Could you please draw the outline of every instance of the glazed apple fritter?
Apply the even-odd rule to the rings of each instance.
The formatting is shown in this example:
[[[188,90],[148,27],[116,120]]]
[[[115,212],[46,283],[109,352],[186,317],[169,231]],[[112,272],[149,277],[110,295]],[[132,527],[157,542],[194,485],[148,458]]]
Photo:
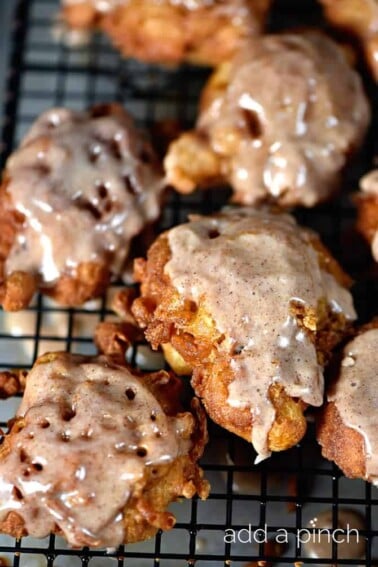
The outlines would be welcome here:
[[[52,297],[61,304],[71,306],[78,305],[102,293],[111,279],[125,275],[131,242],[158,217],[164,184],[160,169],[149,146],[136,130],[128,114],[119,105],[100,105],[86,112],[76,112],[61,108],[45,112],[36,121],[18,148],[8,159],[0,192],[0,216],[2,227],[0,238],[0,302],[6,310],[14,311],[26,307],[37,289]]]
[[[63,535],[71,546],[112,547],[149,538],[160,529],[171,529],[176,519],[165,507],[179,497],[189,498],[196,494],[205,499],[210,489],[197,463],[207,439],[206,419],[197,399],[193,399],[190,411],[183,411],[179,401],[182,384],[175,376],[163,371],[151,374],[143,374],[105,356],[91,357],[60,352],[46,354],[39,358],[28,375],[21,405],[0,448],[0,472],[1,496],[0,531],[16,537],[26,536],[43,537],[51,532]]]
[[[287,33],[278,35],[266,35],[246,43],[234,59],[219,66],[209,80],[202,94],[199,115],[195,129],[183,134],[171,144],[164,163],[168,181],[180,192],[189,193],[196,188],[217,185],[221,181],[231,183],[234,203],[254,205],[263,201],[272,201],[286,207],[300,205],[311,207],[330,198],[339,187],[342,171],[351,153],[360,146],[369,123],[370,113],[360,77],[349,65],[342,49],[329,38],[319,32],[309,31],[301,34]]]
[[[323,400],[323,369],[331,350],[345,334],[355,316],[351,296],[346,287],[348,279],[314,233],[297,226],[291,216],[244,208],[206,217],[194,217],[187,223],[162,234],[150,248],[146,260],[138,259],[135,263],[135,278],[141,282],[140,295],[133,303],[132,310],[147,339],[155,349],[161,346],[169,363],[179,373],[193,373],[192,383],[197,395],[201,397],[210,417],[225,428],[252,442],[261,459],[271,452],[289,448],[302,438],[307,427],[303,411],[308,404],[319,406]]]

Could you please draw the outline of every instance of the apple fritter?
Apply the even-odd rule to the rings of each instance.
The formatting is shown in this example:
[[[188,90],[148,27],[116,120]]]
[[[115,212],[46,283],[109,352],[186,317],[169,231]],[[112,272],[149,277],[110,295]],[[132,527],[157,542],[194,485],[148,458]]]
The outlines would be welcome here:
[[[290,215],[244,208],[206,217],[194,217],[188,222],[162,234],[150,248],[146,259],[135,260],[135,277],[140,283],[140,297],[133,302],[132,312],[153,348],[162,347],[168,361],[179,374],[192,372],[192,383],[197,395],[201,397],[210,417],[225,428],[252,442],[261,459],[271,452],[286,449],[297,443],[303,436],[307,426],[303,412],[307,405],[321,406],[323,399],[323,369],[334,346],[345,336],[355,315],[351,296],[347,288],[350,281],[314,233],[297,225]]]
[[[0,516],[0,531],[16,537],[26,536],[44,537],[50,533],[62,534],[71,546],[116,547],[123,543],[140,541],[153,536],[160,529],[171,529],[175,522],[174,515],[166,510],[168,504],[180,497],[190,498],[196,494],[205,499],[210,489],[197,462],[207,440],[206,420],[197,398],[193,399],[190,411],[185,411],[179,401],[182,384],[174,375],[163,371],[144,375],[107,355],[92,357],[60,352],[45,354],[39,358],[27,376],[23,399],[0,448],[1,511]]]
[[[103,293],[110,281],[125,275],[131,245],[159,216],[164,183],[160,167],[149,145],[135,128],[129,115],[118,105],[97,105],[86,112],[75,112],[62,108],[49,110],[39,117],[16,150],[8,158],[0,191],[0,218],[2,229],[0,236],[0,302],[4,309],[14,311],[26,307],[37,288],[63,305],[72,306],[79,305]]]
[[[227,182],[232,186],[234,202],[245,205],[254,205],[264,201],[275,202],[284,207],[300,205],[310,207],[331,198],[339,188],[343,170],[351,154],[360,147],[369,123],[370,111],[360,77],[351,67],[342,48],[321,32],[308,31],[303,33],[287,33],[263,36],[247,42],[233,59],[220,65],[210,78],[202,94],[199,115],[194,129],[181,135],[170,145],[164,163],[168,181],[180,192],[185,193]]]

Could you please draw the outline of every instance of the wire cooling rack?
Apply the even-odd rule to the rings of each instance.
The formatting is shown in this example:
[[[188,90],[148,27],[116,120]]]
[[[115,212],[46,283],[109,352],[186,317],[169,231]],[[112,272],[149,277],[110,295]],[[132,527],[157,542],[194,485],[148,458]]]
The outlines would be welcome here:
[[[172,505],[178,523],[171,532],[161,533],[148,542],[124,546],[113,552],[102,550],[69,550],[62,538],[52,536],[42,541],[28,537],[18,541],[6,536],[0,536],[0,565],[33,567],[46,566],[64,567],[79,566],[182,567],[192,565],[199,567],[238,565],[251,567],[261,565],[287,565],[296,562],[323,565],[374,565],[378,552],[378,490],[367,483],[345,479],[337,467],[321,459],[311,426],[302,444],[253,468],[253,450],[224,431],[210,424],[211,441],[202,463],[212,487],[211,495],[205,503],[196,499]],[[53,21],[58,11],[58,0],[14,0],[10,59],[7,79],[2,136],[2,164],[35,118],[37,114],[49,107],[61,104],[79,110],[98,102],[118,101],[124,104],[142,127],[151,128],[159,121],[172,120],[184,128],[193,124],[199,92],[208,71],[194,68],[164,69],[121,59],[102,36],[95,34],[86,46],[71,50],[52,38]],[[113,316],[108,308],[111,296],[118,287],[113,285],[105,298],[88,303],[80,309],[63,309],[45,298],[38,297],[26,312],[0,315],[0,368],[31,367],[37,355],[48,350],[69,350],[74,352],[95,353],[92,338],[96,322]],[[356,188],[358,179],[373,163],[376,118],[364,150],[347,173],[344,196],[336,202],[310,211],[296,212],[300,221],[318,230],[329,247],[357,281],[353,292],[362,322],[378,312],[377,275],[369,254],[353,231],[354,213],[347,191]],[[339,511],[345,508],[360,512],[365,519],[365,529],[359,533],[365,542],[365,559],[337,558],[337,545],[333,544],[328,559],[307,558],[304,547],[297,544],[299,530],[307,527],[310,520],[323,510],[330,510],[336,529]],[[214,191],[183,198],[173,194],[164,211],[160,228],[166,228],[184,220],[189,212],[210,212],[226,202],[227,194]],[[320,10],[312,1],[282,0],[276,4],[271,24],[274,29],[285,23],[311,23],[320,19]],[[139,344],[129,353],[130,359],[145,368],[158,368],[162,363],[160,355],[151,353],[146,345]],[[272,547],[262,540],[274,538],[278,530],[286,530],[288,542],[278,560]],[[16,398],[0,402],[1,425],[6,428],[6,421],[13,415],[20,399]],[[242,534],[245,543],[225,541],[225,530],[251,530]]]

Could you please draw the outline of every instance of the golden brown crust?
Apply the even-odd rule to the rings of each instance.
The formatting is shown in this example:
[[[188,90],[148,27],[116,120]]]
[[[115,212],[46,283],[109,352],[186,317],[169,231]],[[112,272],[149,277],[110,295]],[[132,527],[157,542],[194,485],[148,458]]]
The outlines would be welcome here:
[[[319,414],[317,422],[317,439],[322,448],[322,455],[329,460],[334,461],[347,477],[354,478],[366,478],[366,465],[365,444],[363,436],[354,429],[345,425],[334,402],[327,402]],[[378,329],[378,316],[368,323],[362,326],[355,332],[355,336],[360,335],[372,329]],[[333,373],[330,386],[336,381],[340,370],[341,357],[339,355],[332,369]]]
[[[80,305],[89,300],[99,296],[105,291],[110,281],[110,274],[109,270],[104,264],[97,262],[86,262],[78,265],[75,277],[67,274],[62,275],[53,287],[41,287],[42,294],[43,293],[51,297],[63,306],[75,306]]]
[[[198,187],[204,188],[213,186],[222,182],[225,176],[224,161],[213,149],[206,133],[197,129],[193,129],[182,134],[170,144],[164,162],[164,166],[168,182],[179,192],[185,194],[193,192]],[[203,113],[210,107],[213,101],[221,97],[227,89],[230,80],[231,62],[224,62],[217,67],[210,77],[201,93],[199,112]],[[236,131],[234,128],[231,132],[223,132],[223,139],[227,144],[230,155],[236,150],[239,140],[235,135]]]
[[[164,468],[163,466],[159,483],[152,477],[143,492],[143,496],[131,500],[125,513],[125,542],[130,543],[140,541],[154,536],[159,529],[169,530],[175,525],[175,518],[173,514],[166,511],[166,507],[172,502],[183,496],[189,498],[198,493],[201,498],[206,498],[208,494],[208,484],[203,479],[199,468],[193,465],[188,457],[179,457],[168,469],[163,475]]]
[[[235,410],[227,403],[228,395],[228,387],[234,378],[230,365],[230,356],[216,349],[216,343],[222,339],[222,335],[218,332],[210,314],[206,313],[202,306],[183,300],[173,286],[163,269],[171,256],[166,232],[158,238],[149,250],[147,261],[139,258],[135,262],[135,279],[141,283],[141,296],[134,301],[132,311],[136,319],[145,332],[146,338],[156,350],[161,345],[174,370],[181,374],[193,368],[192,384],[197,395],[201,398],[208,413],[215,422],[248,441],[251,439],[252,417],[249,408]],[[274,383],[268,393],[276,411],[276,418],[268,437],[269,449],[276,451],[286,449],[297,443],[304,435],[306,428],[306,421],[303,415],[305,405],[301,402],[293,399],[286,394],[282,386]],[[346,333],[347,323],[344,318],[332,317],[329,309],[325,309],[312,324],[308,313],[297,313],[299,321],[309,333],[317,326],[316,340],[318,353],[322,363],[326,361],[331,350]],[[321,264],[343,285],[349,280],[340,267],[321,243],[314,236],[314,247],[318,252]]]
[[[201,398],[209,416],[217,423],[226,429],[250,442],[251,438],[253,423],[251,412],[249,408],[235,410],[227,402],[229,395],[228,387],[234,378],[229,366],[229,361],[206,366],[203,371],[194,369],[192,383],[195,391]],[[305,406],[302,402],[293,400],[285,392],[282,386],[275,384],[269,388],[269,396],[276,412],[275,420],[268,435],[268,448],[272,451],[280,451],[288,449],[300,441],[306,432],[306,420],[303,414]]]
[[[124,359],[125,353],[135,337],[136,333],[136,329],[127,323],[121,323],[106,321],[100,323],[96,326],[94,340],[96,346],[100,352],[119,360],[122,362]]]
[[[132,543],[152,537],[160,529],[171,529],[175,523],[175,518],[172,513],[165,511],[169,504],[181,497],[191,498],[196,494],[203,499],[207,498],[209,491],[209,484],[203,477],[203,472],[197,463],[208,440],[205,414],[197,399],[193,399],[191,405],[191,413],[186,412],[187,428],[192,443],[189,453],[178,457],[170,464],[146,466],[143,478],[135,483],[132,494],[124,510],[123,521],[125,532],[124,543]],[[146,374],[132,369],[133,374],[138,376],[145,387],[155,396],[165,413],[172,416],[180,414],[183,410],[179,400],[183,384],[171,373],[169,374],[163,371]],[[17,538],[29,535],[22,516],[12,510],[0,524],[0,532],[5,533]],[[17,438],[16,434],[24,425],[24,418],[18,417],[9,422],[9,431],[0,447],[0,462],[12,451],[16,450]],[[50,353],[39,358],[35,364],[41,364],[47,359],[64,353]],[[63,535],[56,524],[52,533]],[[89,544],[83,538],[82,545]]]
[[[16,271],[11,274],[0,283],[0,302],[4,310],[9,311],[18,311],[28,306],[33,297],[33,296],[37,289],[36,278],[26,272],[20,271]]]
[[[129,287],[121,290],[112,298],[111,308],[122,320],[127,322],[133,325],[137,325],[131,311],[131,307],[132,303],[136,296],[135,289]]]
[[[168,152],[164,160],[164,165],[168,181],[179,193],[186,194],[193,192],[199,186],[204,188],[208,186],[213,186],[222,181],[221,166],[221,160],[211,148],[207,140],[197,132],[193,130],[182,135],[176,140],[170,144]]]
[[[84,29],[97,26],[107,33],[124,56],[129,56],[150,62],[169,64],[176,64],[184,61],[205,65],[215,65],[227,59],[235,53],[242,40],[263,27],[271,0],[247,0],[234,2],[242,17],[233,17],[228,13],[222,13],[219,6],[206,6],[190,9],[169,2],[155,3],[145,0],[130,0],[106,13],[101,14],[94,9],[93,4],[89,0],[63,8],[63,18],[71,28]]]
[[[4,521],[0,523],[0,531],[5,534],[9,535],[18,539],[22,537],[27,535],[22,517],[15,512],[10,512],[6,517]]]
[[[371,194],[371,195],[359,193],[354,196],[354,201],[357,207],[357,229],[368,242],[371,243],[378,229],[378,196]]]
[[[335,462],[348,478],[364,478],[365,474],[365,453],[363,437],[355,430],[345,425],[340,416],[335,404],[332,402],[327,404],[322,412],[317,425],[317,439],[322,447],[322,455],[326,458]]]
[[[5,399],[15,395],[23,392],[25,387],[27,372],[23,370],[13,369],[15,370],[0,372],[0,399]]]

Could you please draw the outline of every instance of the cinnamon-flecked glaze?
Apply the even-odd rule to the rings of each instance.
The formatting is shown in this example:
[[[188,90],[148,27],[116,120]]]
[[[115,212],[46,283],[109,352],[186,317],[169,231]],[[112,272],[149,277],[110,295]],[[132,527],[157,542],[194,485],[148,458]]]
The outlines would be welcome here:
[[[329,197],[338,185],[340,174],[349,153],[360,144],[369,122],[370,112],[359,76],[350,67],[341,48],[324,35],[314,32],[302,34],[267,35],[248,43],[232,63],[223,87],[220,77],[220,88],[217,94],[215,75],[213,93],[211,81],[205,93],[203,108],[196,129],[209,140],[212,150],[221,160],[221,175],[229,180],[235,192],[235,201],[245,204],[253,204],[264,199],[273,199],[286,206],[301,204],[309,207]]]
[[[142,231],[146,224],[156,219],[160,209],[159,204],[163,187],[162,178],[147,145],[136,131],[129,116],[119,107],[113,106],[103,110],[99,106],[88,112],[76,112],[61,108],[52,109],[42,114],[27,133],[19,148],[9,158],[6,165],[6,189],[10,197],[10,205],[23,215],[25,221],[17,234],[5,263],[5,276],[17,271],[24,271],[37,276],[43,286],[52,285],[64,274],[74,274],[80,263],[95,262],[106,265],[113,277],[121,276],[124,271],[131,239]]]
[[[72,546],[86,545],[115,547],[124,542],[123,513],[130,497],[135,496],[147,468],[170,464],[181,455],[186,455],[191,448],[194,418],[189,412],[169,416],[142,380],[125,368],[112,363],[105,357],[88,357],[55,352],[41,357],[28,376],[24,396],[17,414],[17,421],[9,436],[11,447],[0,460],[0,518],[2,522],[12,510],[21,516],[28,534],[37,537],[45,536],[58,527]]]
[[[331,274],[320,266],[318,254],[311,244],[315,236],[311,231],[299,227],[291,216],[247,209],[237,209],[227,213],[206,217],[193,217],[190,222],[171,229],[167,234],[171,256],[165,267],[165,272],[180,296],[202,305],[213,320],[222,338],[217,348],[231,353],[231,363],[234,379],[230,385],[227,403],[236,409],[249,408],[253,417],[252,442],[261,459],[268,456],[267,437],[275,418],[275,410],[268,395],[269,386],[276,382],[283,385],[287,394],[314,406],[321,406],[323,399],[323,369],[318,360],[315,342],[309,331],[317,331],[317,319],[323,307],[352,321],[355,317],[351,294]],[[299,309],[305,315],[301,322],[296,316]]]
[[[378,396],[376,384],[376,379],[378,368],[378,328],[373,328],[363,332],[346,345],[343,352],[340,373],[331,391],[328,395],[328,401],[334,403],[344,425],[355,430],[362,436],[364,441],[365,473],[365,478],[378,485],[378,441],[377,434],[378,420],[377,416],[378,408]]]

